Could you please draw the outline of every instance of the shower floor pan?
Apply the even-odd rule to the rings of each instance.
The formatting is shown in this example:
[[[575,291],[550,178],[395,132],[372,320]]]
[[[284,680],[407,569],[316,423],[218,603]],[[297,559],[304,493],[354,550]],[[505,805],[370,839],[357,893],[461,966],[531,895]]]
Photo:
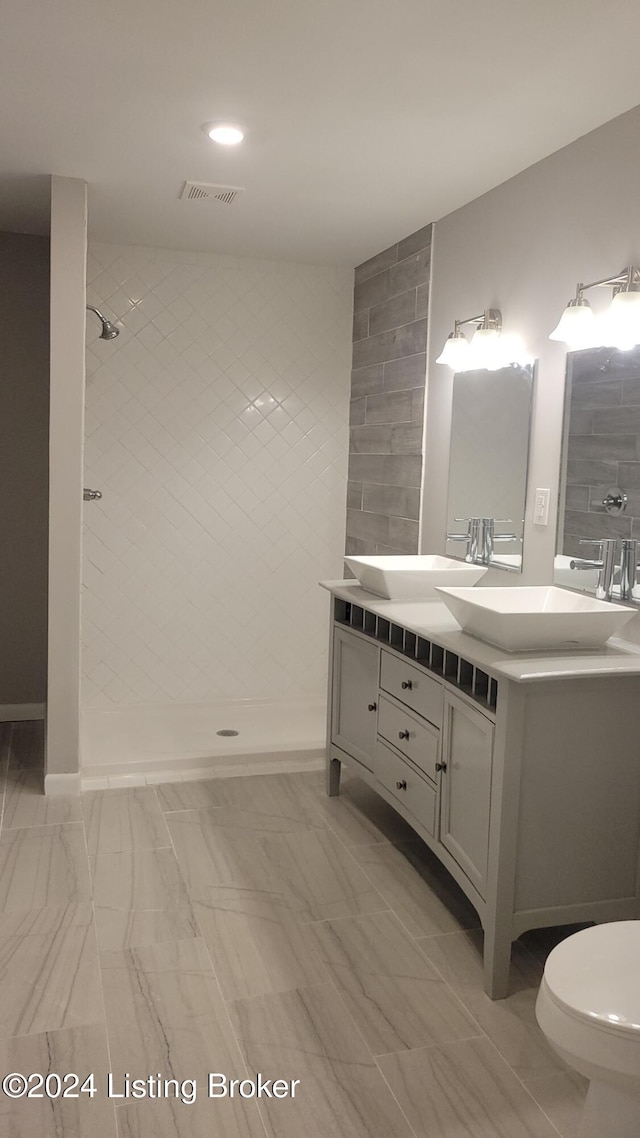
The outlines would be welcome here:
[[[202,703],[172,703],[118,707],[111,709],[87,707],[82,709],[81,730],[83,790],[198,778],[307,769],[323,765],[325,751],[326,701],[319,698],[287,701],[237,701]]]

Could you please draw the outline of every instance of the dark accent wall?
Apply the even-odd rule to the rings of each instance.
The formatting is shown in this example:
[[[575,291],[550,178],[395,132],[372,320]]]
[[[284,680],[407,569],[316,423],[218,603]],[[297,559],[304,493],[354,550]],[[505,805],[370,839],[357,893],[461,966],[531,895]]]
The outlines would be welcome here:
[[[597,551],[579,545],[579,538],[627,537],[640,538],[640,348],[622,352],[608,347],[575,353],[572,358],[566,437],[566,469],[563,553],[573,556],[589,557]],[[629,495],[625,513],[613,517],[605,512],[602,502],[605,491],[612,486],[620,486]]]
[[[0,320],[2,328],[2,353],[0,359],[0,537],[0,705],[44,702],[46,698],[47,672],[48,493],[49,395],[49,238],[0,232]]]
[[[418,553],[426,363],[427,325],[431,255],[432,225],[430,224],[355,268],[353,355],[350,414],[350,446],[347,501],[346,554]]]

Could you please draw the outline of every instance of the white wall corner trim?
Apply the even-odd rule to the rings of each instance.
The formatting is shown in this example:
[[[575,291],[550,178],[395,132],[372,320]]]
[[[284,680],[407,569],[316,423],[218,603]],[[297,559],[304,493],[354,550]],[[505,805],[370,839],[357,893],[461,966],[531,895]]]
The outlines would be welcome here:
[[[8,704],[0,705],[0,722],[14,722],[44,720],[46,712],[46,703],[20,703],[18,704]]]
[[[81,591],[85,352],[87,188],[83,180],[53,176],[51,182],[50,306],[49,539],[48,702],[46,734],[46,769],[48,774],[78,771],[80,758],[80,597]]]
[[[80,793],[81,787],[81,777],[79,772],[73,773],[51,774],[45,774],[45,796],[71,795],[76,795]]]

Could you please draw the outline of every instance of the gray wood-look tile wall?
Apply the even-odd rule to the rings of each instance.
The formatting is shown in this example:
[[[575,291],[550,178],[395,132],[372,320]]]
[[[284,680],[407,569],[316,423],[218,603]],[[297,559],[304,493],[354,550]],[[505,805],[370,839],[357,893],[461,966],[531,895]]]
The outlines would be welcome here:
[[[575,353],[571,366],[571,387],[568,411],[567,458],[563,552],[567,555],[589,556],[589,550],[579,544],[580,538],[626,537],[640,538],[640,348],[624,352],[603,348]],[[606,514],[602,502],[606,489],[617,485],[627,492],[628,500],[625,512],[617,517]]]
[[[427,322],[431,256],[432,224],[428,225],[355,268],[352,387],[351,391],[349,475],[347,499],[346,554],[417,553],[418,541],[426,368]]]

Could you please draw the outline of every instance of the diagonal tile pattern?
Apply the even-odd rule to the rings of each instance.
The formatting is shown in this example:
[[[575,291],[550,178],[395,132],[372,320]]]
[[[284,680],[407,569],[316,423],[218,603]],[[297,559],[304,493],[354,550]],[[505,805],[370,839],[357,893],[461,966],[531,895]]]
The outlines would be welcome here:
[[[85,465],[85,485],[103,490],[103,499],[86,508],[84,517],[83,702],[96,706],[252,698],[279,699],[324,694],[326,668],[326,601],[316,581],[340,575],[344,540],[353,273],[343,269],[93,243],[88,257],[88,300],[118,320],[121,336],[109,342],[100,341],[98,320],[88,320]]]
[[[79,822],[40,823],[42,806],[28,807],[24,826],[0,827],[0,1064],[2,1071],[97,1072],[99,1091],[94,1100],[0,1100],[0,1132],[14,1138],[189,1138],[275,1138],[575,1138],[586,1085],[548,1050],[536,1025],[533,1006],[544,957],[554,938],[530,934],[514,946],[510,996],[493,1004],[482,993],[482,932],[455,884],[356,779],[346,777],[339,810],[327,801],[317,772],[226,779],[84,794]],[[107,1071],[115,1077],[197,1079],[201,1094],[191,1107],[176,1098],[113,1103],[104,1094]],[[264,1077],[301,1080],[295,1098],[207,1100],[205,1075],[212,1070],[237,1079]],[[4,727],[0,729],[0,776],[8,775],[7,791],[0,781],[0,807],[14,794],[11,774],[22,772],[26,741],[34,776],[38,766],[33,734]]]

